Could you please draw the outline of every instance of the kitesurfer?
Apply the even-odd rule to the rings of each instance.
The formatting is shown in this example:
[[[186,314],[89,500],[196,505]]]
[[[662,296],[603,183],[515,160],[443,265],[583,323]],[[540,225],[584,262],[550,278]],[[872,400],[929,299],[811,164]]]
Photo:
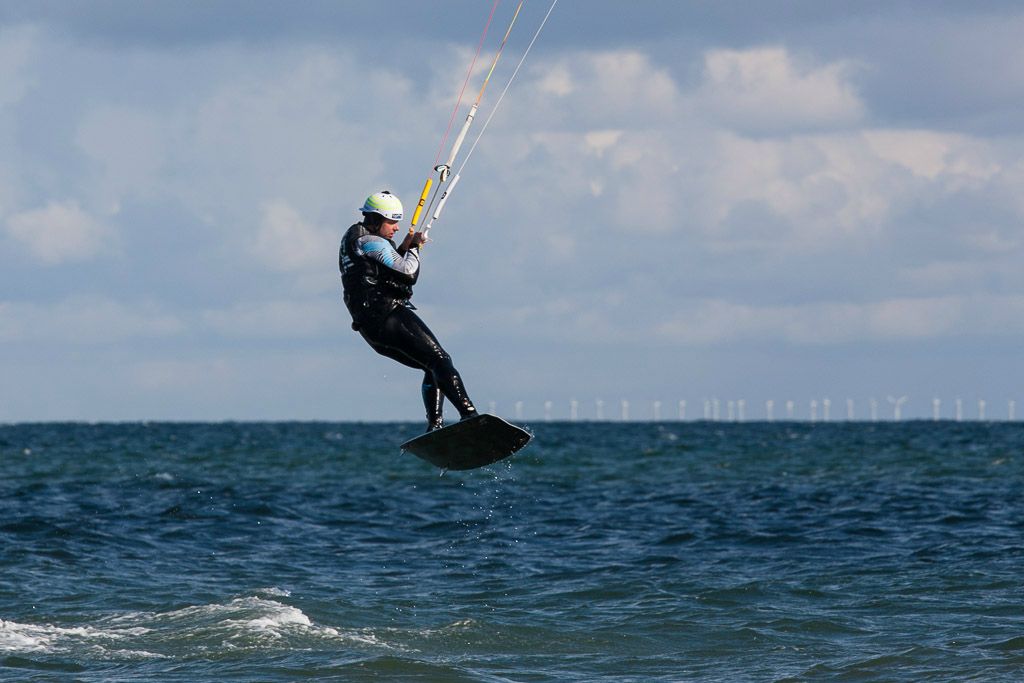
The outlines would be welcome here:
[[[341,242],[339,260],[345,303],[353,319],[352,326],[376,352],[423,372],[422,395],[426,411],[427,431],[441,427],[443,398],[447,398],[457,409],[462,419],[475,416],[477,412],[450,357],[427,326],[414,311],[410,299],[420,271],[419,249],[425,240],[423,233],[410,231],[398,247],[393,238],[403,217],[403,207],[398,197],[385,190],[369,196],[360,210],[364,218],[347,230]]]

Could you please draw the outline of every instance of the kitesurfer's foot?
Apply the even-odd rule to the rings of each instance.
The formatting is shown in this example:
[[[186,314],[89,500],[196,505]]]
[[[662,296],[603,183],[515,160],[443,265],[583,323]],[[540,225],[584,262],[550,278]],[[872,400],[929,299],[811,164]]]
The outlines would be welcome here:
[[[476,410],[472,410],[461,415],[460,417],[460,421],[464,421],[478,416],[478,412]]]
[[[443,419],[439,418],[437,420],[429,421],[428,420],[426,432],[428,433],[441,428],[445,425],[444,424]]]

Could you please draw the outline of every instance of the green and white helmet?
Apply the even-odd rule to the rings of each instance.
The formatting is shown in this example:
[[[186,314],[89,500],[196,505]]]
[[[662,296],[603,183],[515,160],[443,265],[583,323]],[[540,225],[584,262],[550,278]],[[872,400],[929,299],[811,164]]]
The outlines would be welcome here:
[[[386,190],[372,194],[368,197],[360,211],[364,213],[376,213],[388,220],[393,220],[400,221],[403,217],[403,207],[401,201],[395,196]]]

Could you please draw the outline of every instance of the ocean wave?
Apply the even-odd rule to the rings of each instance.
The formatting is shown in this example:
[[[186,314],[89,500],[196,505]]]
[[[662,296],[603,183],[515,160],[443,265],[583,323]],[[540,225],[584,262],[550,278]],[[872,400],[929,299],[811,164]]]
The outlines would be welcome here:
[[[46,623],[38,624],[28,624],[0,619],[0,653],[10,654],[17,653],[64,653],[79,650],[87,650],[95,654],[107,654],[116,658],[158,657],[163,656],[148,651],[132,648],[114,647],[115,643],[128,639],[141,637],[149,633],[150,629],[139,626],[131,627],[61,626]]]
[[[303,649],[342,644],[357,644],[385,648],[391,647],[369,631],[341,629],[315,623],[299,608],[274,599],[288,597],[287,591],[272,589],[261,591],[261,595],[238,597],[226,602],[192,606],[161,613],[139,614],[137,618],[141,623],[149,624],[162,640],[173,641],[176,650],[187,642],[204,651],[222,649],[263,649],[268,648]]]
[[[342,629],[315,623],[300,609],[267,596],[286,598],[289,592],[278,589],[266,589],[259,595],[238,597],[225,602],[190,606],[164,612],[128,612],[106,617],[93,623],[82,625],[31,624],[0,619],[0,654],[55,653],[65,655],[85,655],[107,659],[206,656],[242,650],[304,650],[344,646],[391,651],[403,649],[386,642],[369,629]]]

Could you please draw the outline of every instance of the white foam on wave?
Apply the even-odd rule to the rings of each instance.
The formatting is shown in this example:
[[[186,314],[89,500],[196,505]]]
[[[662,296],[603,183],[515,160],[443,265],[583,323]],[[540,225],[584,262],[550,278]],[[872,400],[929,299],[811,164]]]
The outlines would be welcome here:
[[[138,614],[137,618],[145,623],[150,623],[157,631],[175,639],[186,639],[207,650],[222,647],[231,649],[293,646],[306,648],[325,644],[354,643],[394,649],[373,635],[361,630],[343,630],[315,623],[300,609],[268,597],[246,596],[219,603],[191,606],[163,613]],[[263,589],[260,593],[277,597],[288,597],[289,593],[280,589]]]
[[[35,626],[0,620],[0,652],[35,651],[47,649],[51,639],[44,629]]]
[[[441,635],[448,635],[454,633],[462,633],[476,628],[479,626],[478,622],[470,618],[465,618],[452,623],[430,628],[420,628],[411,632],[418,636],[431,637]]]
[[[315,625],[300,609],[272,600],[257,598],[240,598],[229,603],[224,610],[227,613],[240,612],[239,618],[224,619],[225,626],[239,629],[242,634],[252,634],[277,639],[283,638],[290,634],[330,638],[337,638],[342,636],[335,628]]]
[[[315,623],[301,609],[266,597],[248,596],[234,599],[228,602],[184,608],[164,615],[164,619],[191,622],[194,630],[212,639],[221,638],[221,645],[231,647],[309,647],[328,644],[335,646],[341,643],[356,644],[389,649],[397,649],[366,629],[340,629]],[[274,591],[264,589],[263,594],[272,595]],[[288,591],[281,591],[283,598],[288,595]]]
[[[315,623],[300,609],[272,598],[289,596],[289,592],[279,589],[264,589],[260,595],[235,598],[226,602],[191,606],[165,612],[128,612],[105,617],[92,624],[84,626],[58,626],[50,624],[27,624],[0,620],[0,653],[19,653],[42,652],[75,653],[114,659],[167,656],[152,651],[172,651],[175,657],[214,652],[220,650],[303,649],[357,645],[392,650],[401,649],[382,640],[369,629],[341,629]]]
[[[107,654],[117,657],[157,657],[162,656],[142,650],[107,647],[118,641],[141,636],[149,633],[150,629],[142,627],[114,628],[106,628],[91,626],[81,626],[67,627],[50,624],[27,624],[0,619],[0,652],[13,653],[43,652],[50,653],[87,649],[100,654]]]

